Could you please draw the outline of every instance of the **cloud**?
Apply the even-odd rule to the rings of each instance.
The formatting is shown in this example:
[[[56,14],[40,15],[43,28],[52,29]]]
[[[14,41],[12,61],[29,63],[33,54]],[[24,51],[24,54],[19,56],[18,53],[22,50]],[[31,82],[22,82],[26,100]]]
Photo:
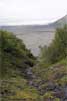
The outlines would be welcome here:
[[[17,24],[21,22],[22,24],[27,22],[28,23],[33,23],[31,22],[35,23],[39,23],[40,22],[41,24],[41,20],[43,22],[44,20],[44,23],[54,20],[55,20],[66,14],[67,10],[67,0],[0,0],[0,23],[3,24],[1,23],[5,24],[10,23],[8,24],[12,23],[15,24],[13,23]]]

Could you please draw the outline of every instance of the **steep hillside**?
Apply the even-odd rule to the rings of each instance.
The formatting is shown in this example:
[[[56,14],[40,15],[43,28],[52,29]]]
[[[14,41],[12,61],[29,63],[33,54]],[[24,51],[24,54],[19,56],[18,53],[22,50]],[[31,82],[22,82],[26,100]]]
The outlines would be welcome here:
[[[48,68],[36,66],[37,67],[33,68],[33,72],[35,73],[36,77],[36,79],[34,79],[32,85],[34,85],[40,92],[40,94],[42,94],[44,98],[44,101],[55,101],[55,99],[58,99],[56,101],[67,101],[67,59],[63,59],[63,60],[53,65],[48,67]]]
[[[34,87],[30,87],[28,84],[26,72],[26,69],[33,66],[34,65],[34,61],[36,60],[35,58],[25,46],[23,42],[11,33],[9,32],[4,31],[0,31],[0,101],[15,101],[15,100],[19,101],[23,100],[21,101],[37,101],[37,100],[39,97],[38,92]]]
[[[5,74],[5,77],[9,75],[8,74],[10,75],[9,71],[17,69],[16,70],[22,73],[23,72],[24,73],[26,68],[33,66],[35,59],[35,58],[31,53],[25,46],[23,42],[19,39],[15,38],[17,37],[13,35],[13,34],[6,31],[0,31],[0,59],[1,57],[0,61],[1,59],[0,63],[0,67],[1,71],[0,75],[2,78]]]
[[[53,23],[48,25],[50,27],[55,29],[59,27],[63,27],[66,23],[67,25],[67,15],[65,16]]]
[[[0,31],[0,100],[5,101],[67,101],[67,26],[65,26],[62,28],[57,29],[55,37],[51,44],[49,46],[43,47],[44,50],[42,51],[43,53],[41,57],[40,55],[37,61],[36,59],[31,53],[25,46],[23,42],[14,35],[12,33],[5,31]]]
[[[56,31],[55,37],[51,44],[47,47],[46,45],[45,47],[41,48],[41,54],[39,58],[39,62],[33,69],[33,73],[36,75],[36,79],[35,77],[33,82],[32,85],[34,84],[41,93],[42,94],[44,94],[44,99],[47,99],[44,101],[55,101],[55,98],[59,98],[60,99],[56,101],[67,101],[67,26],[62,27],[64,28],[58,28]]]

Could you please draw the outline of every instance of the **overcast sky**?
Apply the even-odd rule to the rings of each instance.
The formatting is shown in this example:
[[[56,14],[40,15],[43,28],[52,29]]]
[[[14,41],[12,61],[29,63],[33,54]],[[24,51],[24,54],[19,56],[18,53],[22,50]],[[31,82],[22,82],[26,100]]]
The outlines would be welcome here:
[[[60,18],[66,14],[67,14],[67,0],[0,0],[0,25],[10,25],[14,24],[12,25],[17,24],[45,24],[56,20]]]

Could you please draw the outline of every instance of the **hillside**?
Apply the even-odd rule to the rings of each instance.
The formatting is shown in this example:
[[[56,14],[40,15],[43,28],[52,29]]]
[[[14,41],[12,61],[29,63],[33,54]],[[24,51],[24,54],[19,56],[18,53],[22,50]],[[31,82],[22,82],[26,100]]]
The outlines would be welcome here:
[[[42,94],[44,98],[44,101],[55,101],[55,99],[58,99],[56,101],[66,101],[67,99],[67,59],[62,59],[64,60],[60,61],[57,63],[53,65],[48,67],[49,68],[45,68],[45,66],[43,67],[38,66],[34,68],[33,69],[33,73],[35,73],[36,77],[37,78],[33,80],[32,85],[34,85],[40,92],[40,94]]]
[[[42,50],[40,54],[41,54],[37,59],[31,54],[30,50],[28,50],[22,40],[21,40],[11,33],[6,31],[0,31],[0,72],[1,70],[0,77],[0,100],[5,101],[67,101],[67,26],[62,27],[64,28],[60,28],[56,30],[55,37],[51,44],[48,46],[43,47],[41,50]]]
[[[55,29],[61,27],[63,27],[66,23],[67,25],[67,15],[61,18],[55,22],[48,25],[49,27]]]
[[[34,101],[38,101],[35,99],[37,99],[39,95],[38,96],[38,91],[34,88],[33,87],[31,88],[28,84],[28,82],[26,78],[27,78],[26,71],[27,68],[32,67],[35,63],[36,58],[32,55],[30,51],[26,48],[23,42],[11,33],[6,31],[0,31],[0,101],[13,101],[18,100],[18,101],[20,100],[25,101],[23,100],[28,101],[30,100],[28,99],[33,99],[29,101],[36,100]]]
[[[42,95],[43,93],[44,95],[44,99],[47,99],[44,101],[55,101],[55,98],[59,98],[60,99],[56,101],[67,101],[67,27],[66,25],[62,28],[58,28],[56,31],[54,39],[50,45],[48,46],[44,46],[46,47],[41,48],[41,53],[38,59],[39,61],[37,65],[33,68],[33,72],[36,76],[36,78],[34,78],[34,82],[32,82],[32,85],[35,85]]]

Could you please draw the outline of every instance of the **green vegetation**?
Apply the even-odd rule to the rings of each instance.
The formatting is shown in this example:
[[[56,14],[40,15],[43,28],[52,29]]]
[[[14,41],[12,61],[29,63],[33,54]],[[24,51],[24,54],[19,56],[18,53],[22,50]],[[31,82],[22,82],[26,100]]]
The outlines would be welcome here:
[[[14,101],[16,100],[21,101],[19,100],[24,101],[38,101],[39,98],[40,100],[39,94],[38,96],[38,92],[35,88],[31,87],[27,84],[27,80],[23,78],[16,76],[18,77],[13,78],[13,77],[7,80],[4,80],[4,78],[1,82],[1,87],[0,85],[1,93],[1,97],[2,101]]]
[[[3,77],[5,74],[5,78],[7,75],[7,77],[12,74],[13,76],[13,73],[11,72],[17,72],[18,70],[18,74],[20,71],[22,75],[28,67],[32,67],[33,66],[35,62],[35,58],[28,49],[27,50],[23,42],[19,39],[15,37],[16,36],[11,33],[4,31],[0,31],[0,54],[1,60],[0,58],[1,63],[0,61],[1,65],[0,63],[1,67],[0,65],[1,72],[1,76],[0,77]],[[12,71],[13,69],[15,71]]]
[[[43,60],[43,63],[47,66],[48,66],[57,62],[61,60],[67,56],[67,25],[65,25],[64,28],[58,28],[56,31],[55,38],[54,39],[50,45],[50,46],[47,47],[46,45],[44,48],[41,48],[41,53],[40,58],[41,64]]]
[[[32,55],[30,51],[26,48],[23,42],[14,35],[12,33],[5,31],[0,31],[0,97],[1,97],[0,99],[3,101],[12,101],[20,99],[23,101],[25,100],[26,101],[34,101],[32,100],[38,101],[35,99],[38,99],[38,92],[35,88],[31,87],[28,85],[28,81],[24,78],[26,78],[26,69],[33,66],[35,63],[36,58]]]
[[[34,80],[35,83],[39,85],[39,89],[42,93],[43,94],[44,94],[45,99],[49,99],[47,100],[44,101],[48,101],[50,99],[53,99],[49,101],[55,101],[55,97],[57,101],[62,101],[59,99],[64,98],[65,98],[64,93],[67,86],[67,27],[65,24],[64,28],[60,28],[56,30],[55,38],[52,42],[48,47],[46,46],[42,48],[41,49],[41,53],[39,57],[39,62],[33,69],[33,73],[35,73],[35,74],[37,78],[37,79]]]
[[[41,53],[38,59],[39,61],[37,62],[35,57],[32,54],[25,46],[23,42],[14,35],[12,33],[5,31],[0,31],[0,72],[1,70],[0,77],[0,100],[5,101],[65,101],[66,97],[67,81],[67,27],[65,24],[64,28],[60,28],[56,30],[55,38],[52,42],[48,47],[46,46],[42,48],[41,49]],[[32,70],[32,76],[34,73],[35,77],[35,78],[28,78],[26,77],[30,75],[28,75],[26,70],[30,68],[31,66]],[[30,81],[32,81],[33,85],[30,84]]]

